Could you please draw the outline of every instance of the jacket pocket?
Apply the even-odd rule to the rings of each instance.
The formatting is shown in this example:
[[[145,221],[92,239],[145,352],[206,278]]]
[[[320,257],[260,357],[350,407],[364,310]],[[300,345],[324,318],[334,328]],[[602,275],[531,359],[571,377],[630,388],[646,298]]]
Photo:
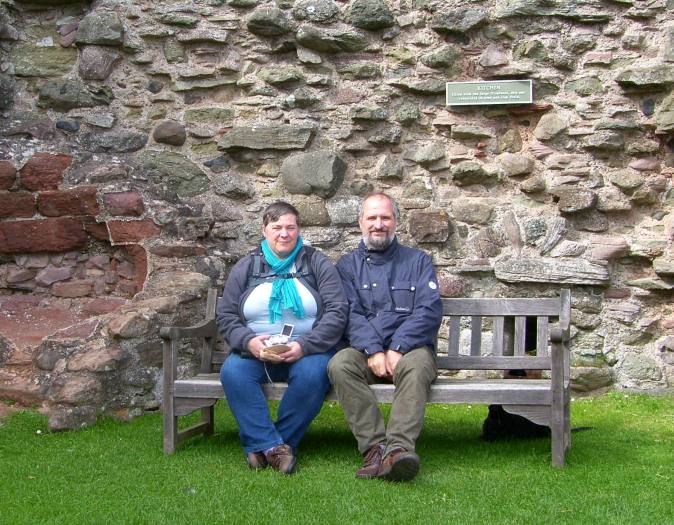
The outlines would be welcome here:
[[[390,286],[394,309],[396,312],[407,313],[412,312],[414,305],[415,287],[410,281],[397,281]]]

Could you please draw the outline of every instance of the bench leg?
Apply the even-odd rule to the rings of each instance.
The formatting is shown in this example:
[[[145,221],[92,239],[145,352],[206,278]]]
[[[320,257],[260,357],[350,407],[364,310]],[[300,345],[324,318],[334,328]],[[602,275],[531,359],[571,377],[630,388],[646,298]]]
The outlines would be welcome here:
[[[178,434],[177,430],[178,426],[178,419],[174,414],[173,399],[164,400],[163,431],[163,449],[165,454],[173,454],[176,450]]]
[[[201,409],[202,415],[202,420],[207,426],[207,427],[204,433],[206,435],[212,435],[214,432],[214,405]]]

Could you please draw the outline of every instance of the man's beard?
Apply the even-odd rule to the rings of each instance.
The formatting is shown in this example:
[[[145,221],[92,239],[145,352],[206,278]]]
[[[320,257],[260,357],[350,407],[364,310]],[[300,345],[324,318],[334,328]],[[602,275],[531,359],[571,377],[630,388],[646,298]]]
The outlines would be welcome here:
[[[395,236],[395,232],[386,232],[386,237],[373,237],[370,232],[363,236],[363,240],[367,249],[371,250],[380,251],[385,250],[391,243]]]

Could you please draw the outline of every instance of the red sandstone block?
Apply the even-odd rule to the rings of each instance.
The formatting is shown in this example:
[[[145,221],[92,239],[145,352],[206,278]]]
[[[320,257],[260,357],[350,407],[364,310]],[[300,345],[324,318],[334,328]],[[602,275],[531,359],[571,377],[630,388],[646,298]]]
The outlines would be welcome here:
[[[94,187],[81,187],[72,190],[60,191],[48,191],[39,193],[37,200],[38,211],[43,215],[53,217],[68,215],[78,216],[85,215],[96,215],[99,211],[99,207],[96,198],[97,189]]]
[[[0,190],[9,190],[13,185],[16,179],[16,169],[11,162],[6,160],[4,161],[0,161]]]
[[[604,297],[607,299],[624,299],[630,297],[631,293],[630,289],[624,288],[610,288],[604,291]]]
[[[129,192],[110,193],[103,196],[105,207],[110,215],[117,216],[141,216],[144,210],[144,207],[141,195],[137,192],[133,191],[127,191]]]
[[[73,218],[51,218],[53,219],[37,220],[10,221],[0,222],[0,253],[60,252],[80,249],[87,244],[88,238],[81,221]]]
[[[150,248],[151,253],[160,257],[178,257],[201,256],[206,255],[207,251],[203,246],[190,245],[184,244],[176,244],[172,245],[160,245]]]
[[[92,217],[85,217],[83,220],[83,224],[86,232],[95,238],[102,241],[110,242],[110,239],[108,229],[106,223],[99,223]]]
[[[59,297],[69,297],[67,298],[83,297],[91,295],[93,288],[93,281],[72,281],[70,282],[56,282],[51,288],[52,294]]]
[[[158,237],[162,230],[150,219],[131,221],[111,220],[107,222],[111,240],[114,243],[135,243],[147,238]]]
[[[58,185],[63,181],[63,173],[70,165],[72,161],[72,157],[68,155],[43,153],[37,153],[20,169],[20,179],[22,186],[31,191],[52,190],[58,189]]]
[[[129,245],[125,247],[132,262],[135,268],[135,277],[134,279],[136,288],[134,293],[142,291],[144,287],[147,276],[148,268],[148,260],[146,251],[141,245]]]
[[[35,199],[33,195],[27,192],[4,192],[0,192],[0,218],[9,218],[13,217],[18,218],[31,218],[35,213]]]

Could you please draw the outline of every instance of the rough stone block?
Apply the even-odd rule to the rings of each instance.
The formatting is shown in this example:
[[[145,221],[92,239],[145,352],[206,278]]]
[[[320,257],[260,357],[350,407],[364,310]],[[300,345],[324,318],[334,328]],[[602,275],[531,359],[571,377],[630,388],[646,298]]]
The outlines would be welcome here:
[[[111,220],[107,222],[111,240],[114,243],[135,243],[143,240],[147,238],[158,237],[161,233],[161,228],[154,223],[151,219],[145,219],[143,220],[129,221],[115,220]]]
[[[51,386],[48,392],[48,398],[54,402],[75,405],[80,405],[98,402],[102,391],[102,387],[99,381],[93,377],[68,374],[63,374],[57,378]]]
[[[25,188],[32,191],[51,190],[56,190],[63,179],[63,172],[71,165],[72,157],[68,155],[43,153],[37,153],[20,169],[20,177],[21,185]]]
[[[95,215],[99,212],[99,208],[96,197],[97,191],[96,187],[82,187],[71,190],[61,191],[52,191],[42,192],[38,195],[37,202],[38,210],[43,216],[55,217],[67,215],[77,216],[86,215]]]
[[[104,195],[103,198],[105,208],[110,215],[119,216],[138,216],[142,215],[144,208],[142,197],[138,192],[132,191],[126,191],[128,192],[109,193]]]
[[[23,192],[5,192],[3,190],[0,194],[0,218],[31,218],[35,213],[35,198],[31,193]]]
[[[71,218],[54,218],[45,220],[23,221],[8,221],[0,223],[0,253],[24,253],[47,252],[59,252],[79,249],[85,246],[88,240],[88,236],[84,230],[81,221]]]
[[[444,211],[415,211],[410,214],[409,227],[410,234],[417,242],[426,243],[440,243],[444,242],[448,239],[450,232],[450,224],[448,214]]]
[[[93,290],[93,281],[73,281],[71,282],[58,282],[53,285],[51,289],[53,295],[60,297],[74,298],[79,297],[85,297],[91,295]]]
[[[0,163],[0,190],[7,190],[11,189],[15,182],[16,178],[16,169],[10,161],[2,160]]]

